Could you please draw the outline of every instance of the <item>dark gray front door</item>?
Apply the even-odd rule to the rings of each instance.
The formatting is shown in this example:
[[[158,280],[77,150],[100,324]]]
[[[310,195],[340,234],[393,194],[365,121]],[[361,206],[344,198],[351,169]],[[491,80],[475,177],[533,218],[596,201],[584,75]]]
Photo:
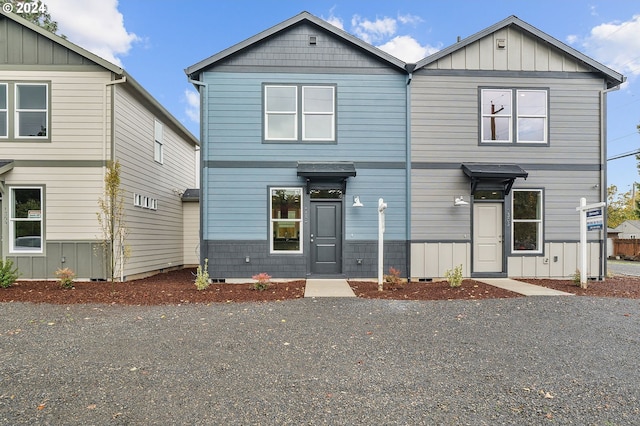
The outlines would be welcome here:
[[[311,201],[311,208],[310,254],[311,260],[310,270],[312,274],[340,274],[342,271],[342,203],[334,201]]]

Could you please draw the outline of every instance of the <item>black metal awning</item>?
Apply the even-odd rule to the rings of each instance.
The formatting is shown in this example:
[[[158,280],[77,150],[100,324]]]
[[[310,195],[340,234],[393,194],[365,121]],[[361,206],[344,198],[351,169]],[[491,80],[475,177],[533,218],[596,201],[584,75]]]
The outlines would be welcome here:
[[[341,182],[344,189],[347,177],[356,177],[356,170],[353,162],[298,162],[297,169],[297,176],[306,178],[307,184],[307,193],[309,193],[311,187],[310,185],[312,181],[337,182]]]
[[[518,165],[512,164],[478,163],[462,163],[463,172],[471,179],[471,195],[480,187],[496,187],[498,186],[504,190],[506,196],[510,191],[516,178],[520,177],[525,179],[528,177],[528,173]]]

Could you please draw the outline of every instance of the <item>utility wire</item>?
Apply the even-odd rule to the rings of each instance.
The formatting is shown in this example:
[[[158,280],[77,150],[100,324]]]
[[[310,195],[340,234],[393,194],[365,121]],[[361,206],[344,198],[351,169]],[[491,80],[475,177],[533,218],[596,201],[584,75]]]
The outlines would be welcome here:
[[[607,159],[607,161],[615,160],[618,159],[634,155],[640,154],[640,149],[634,151],[620,154],[614,156]]]

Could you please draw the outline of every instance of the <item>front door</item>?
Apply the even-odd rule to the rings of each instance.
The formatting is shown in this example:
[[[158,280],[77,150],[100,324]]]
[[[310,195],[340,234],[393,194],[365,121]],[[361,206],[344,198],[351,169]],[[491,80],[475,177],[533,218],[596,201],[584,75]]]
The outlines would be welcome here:
[[[474,203],[473,212],[473,273],[497,273],[503,271],[503,207],[502,203]]]
[[[338,201],[317,201],[311,200],[310,247],[310,270],[311,274],[342,274],[342,202]]]

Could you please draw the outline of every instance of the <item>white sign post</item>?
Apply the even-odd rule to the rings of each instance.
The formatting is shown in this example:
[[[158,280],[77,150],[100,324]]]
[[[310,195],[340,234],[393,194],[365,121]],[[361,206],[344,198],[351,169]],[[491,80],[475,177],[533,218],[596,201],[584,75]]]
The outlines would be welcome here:
[[[384,243],[385,221],[385,212],[387,205],[382,198],[379,198],[378,209],[378,251],[378,290],[381,291],[383,290],[383,247]]]
[[[586,198],[580,198],[580,206],[576,207],[576,209],[580,214],[580,288],[587,288],[587,231],[603,229],[603,220],[602,207],[606,206],[606,202],[601,202],[588,205],[586,203]]]

